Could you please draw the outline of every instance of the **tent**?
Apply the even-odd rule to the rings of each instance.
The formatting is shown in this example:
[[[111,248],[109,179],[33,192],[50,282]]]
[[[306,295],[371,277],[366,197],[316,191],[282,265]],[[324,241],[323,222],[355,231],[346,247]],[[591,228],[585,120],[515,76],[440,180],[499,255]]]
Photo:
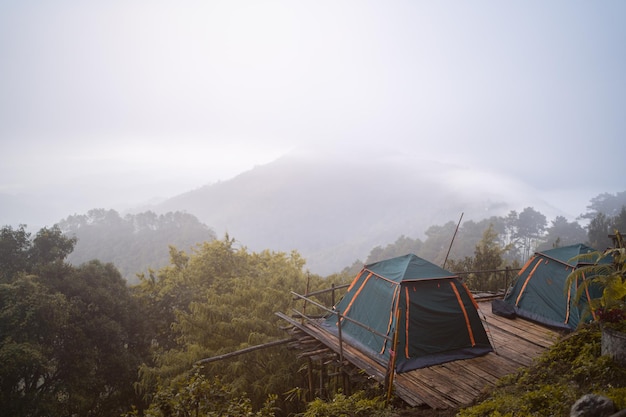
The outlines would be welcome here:
[[[397,330],[396,353],[396,372],[402,372],[455,360],[469,358],[485,354],[493,350],[479,316],[473,296],[455,275],[413,254],[409,254],[364,266],[335,308],[338,314],[329,315],[322,325],[337,333],[340,323],[343,339],[384,365],[388,365],[394,341],[394,334]],[[339,314],[343,318],[339,324]]]
[[[598,289],[590,285],[577,303],[576,295],[580,282],[573,282],[570,287],[566,288],[567,278],[575,269],[585,265],[592,265],[594,260],[571,260],[576,256],[593,252],[596,250],[583,244],[575,244],[534,253],[518,274],[517,279],[507,293],[504,299],[504,304],[512,308],[515,315],[553,327],[568,330],[574,330],[581,321],[591,320],[593,316],[585,313],[590,299],[598,297]],[[582,279],[590,279],[590,276]]]

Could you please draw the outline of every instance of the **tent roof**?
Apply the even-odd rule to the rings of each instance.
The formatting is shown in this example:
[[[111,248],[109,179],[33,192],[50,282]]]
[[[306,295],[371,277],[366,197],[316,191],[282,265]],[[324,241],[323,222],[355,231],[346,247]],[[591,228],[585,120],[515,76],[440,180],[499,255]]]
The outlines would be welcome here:
[[[597,251],[596,250],[584,244],[576,244],[547,250],[536,253],[557,261],[574,268],[582,265],[595,263],[593,259],[586,260],[582,259],[571,261],[572,258],[582,254],[585,254]]]
[[[408,281],[438,279],[455,277],[457,276],[413,254],[406,255],[389,259],[366,265],[364,269],[371,272],[380,277],[398,283]]]

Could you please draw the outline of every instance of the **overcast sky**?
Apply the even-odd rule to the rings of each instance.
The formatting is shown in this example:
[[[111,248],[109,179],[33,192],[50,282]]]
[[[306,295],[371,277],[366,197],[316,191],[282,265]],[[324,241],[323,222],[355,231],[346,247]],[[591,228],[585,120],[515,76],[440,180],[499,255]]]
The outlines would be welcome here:
[[[591,195],[626,190],[624,177],[626,106],[626,1],[338,1],[246,1],[176,0],[38,1],[2,0],[0,8],[0,194],[35,193],[63,186],[67,195],[91,195],[88,207],[140,202],[152,196],[169,196],[235,175],[291,151],[316,146],[337,153],[368,149],[372,155],[386,150],[497,172],[568,200],[575,189],[593,190]]]

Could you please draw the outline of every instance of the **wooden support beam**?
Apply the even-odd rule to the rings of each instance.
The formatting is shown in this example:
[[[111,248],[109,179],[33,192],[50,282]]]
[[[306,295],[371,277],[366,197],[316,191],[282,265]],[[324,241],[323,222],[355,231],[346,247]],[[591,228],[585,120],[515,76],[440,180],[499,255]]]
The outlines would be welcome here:
[[[196,362],[195,365],[199,365],[203,364],[222,360],[230,358],[254,351],[277,346],[289,343],[295,339],[289,338],[269,342],[264,344],[253,346],[236,351],[231,352],[213,357],[202,359]]]

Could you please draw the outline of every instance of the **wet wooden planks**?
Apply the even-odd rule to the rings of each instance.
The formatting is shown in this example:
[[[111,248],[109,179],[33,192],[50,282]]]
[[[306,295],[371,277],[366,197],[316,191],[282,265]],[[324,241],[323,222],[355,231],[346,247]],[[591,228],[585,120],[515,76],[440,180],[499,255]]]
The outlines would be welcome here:
[[[508,319],[492,314],[490,302],[478,302],[479,310],[495,352],[476,358],[450,362],[395,375],[394,386],[396,394],[411,406],[425,405],[438,409],[456,408],[470,404],[499,379],[516,371],[521,367],[530,365],[534,359],[555,342],[561,334],[558,332],[520,318]],[[343,347],[343,358],[379,381],[383,382],[386,368],[362,352],[344,342]],[[340,347],[337,337],[314,323],[302,323],[278,312],[278,315],[339,354]]]

